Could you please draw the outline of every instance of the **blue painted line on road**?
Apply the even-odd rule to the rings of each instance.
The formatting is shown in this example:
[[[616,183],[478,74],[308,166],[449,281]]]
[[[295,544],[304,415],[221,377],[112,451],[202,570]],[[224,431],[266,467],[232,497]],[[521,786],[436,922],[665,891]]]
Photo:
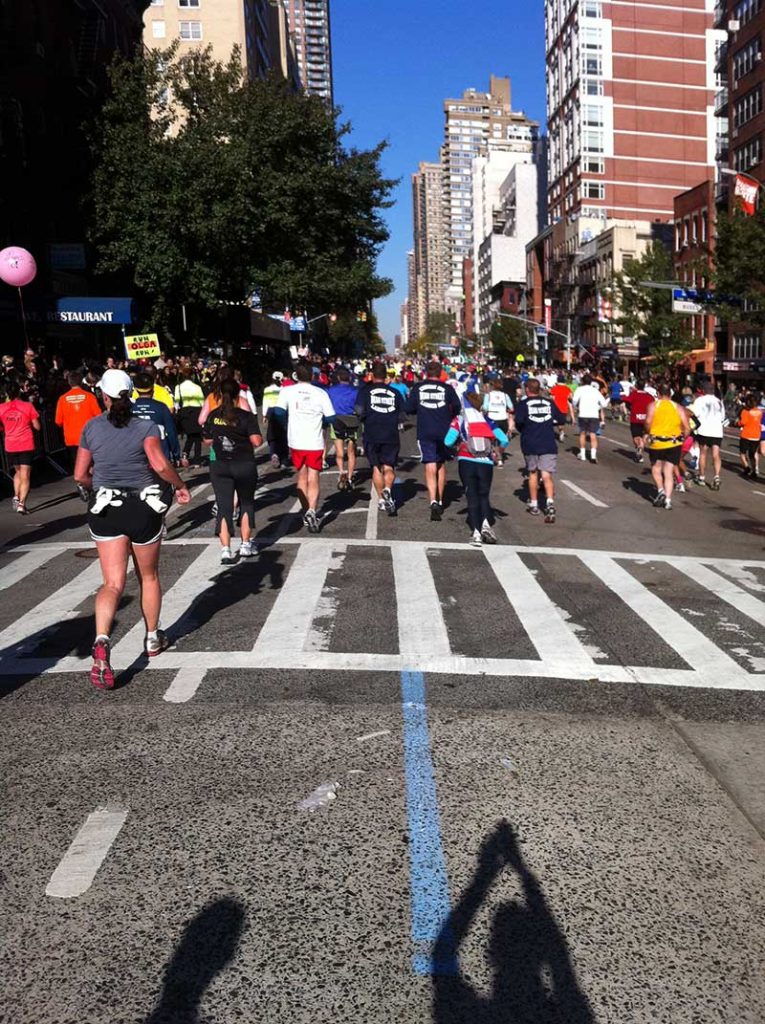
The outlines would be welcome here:
[[[460,971],[449,923],[451,908],[448,880],[442,840],[427,715],[424,674],[417,672],[402,672],[402,705],[404,728],[405,774],[409,835],[411,899],[411,935],[414,948],[413,969],[419,975],[455,975]]]

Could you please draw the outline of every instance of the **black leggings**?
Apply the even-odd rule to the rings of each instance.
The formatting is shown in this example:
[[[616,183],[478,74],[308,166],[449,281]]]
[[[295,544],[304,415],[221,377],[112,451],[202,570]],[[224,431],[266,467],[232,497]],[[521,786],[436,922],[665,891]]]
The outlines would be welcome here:
[[[473,531],[482,529],[483,522],[487,521],[491,524],[493,519],[489,495],[493,478],[494,466],[488,464],[459,458],[459,473],[466,495],[468,506],[468,524]]]
[[[202,435],[200,431],[199,433],[193,434],[187,433],[184,446],[184,456],[189,459],[193,449],[194,454],[192,458],[196,461],[201,461],[202,449]]]
[[[231,461],[216,461],[210,463],[210,475],[218,507],[217,524],[218,533],[222,522],[226,522],[230,535],[234,534],[234,493],[238,497],[241,516],[247,515],[250,528],[254,528],[254,495],[257,485],[257,467],[253,460]]]

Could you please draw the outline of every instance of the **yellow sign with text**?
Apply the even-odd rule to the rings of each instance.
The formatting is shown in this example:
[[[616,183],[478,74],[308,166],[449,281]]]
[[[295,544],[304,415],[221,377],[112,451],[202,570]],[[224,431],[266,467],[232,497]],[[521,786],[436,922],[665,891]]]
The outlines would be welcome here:
[[[148,359],[157,358],[161,355],[158,334],[153,333],[125,337],[126,354],[129,361],[134,361],[142,359]]]

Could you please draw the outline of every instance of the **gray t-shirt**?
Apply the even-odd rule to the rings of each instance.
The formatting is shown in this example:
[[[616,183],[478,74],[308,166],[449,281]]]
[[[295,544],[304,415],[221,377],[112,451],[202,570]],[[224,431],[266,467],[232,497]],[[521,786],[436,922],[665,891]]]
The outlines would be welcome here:
[[[125,427],[119,428],[112,425],[106,413],[85,423],[79,445],[91,452],[94,461],[93,476],[94,487],[105,487],[141,490],[158,482],[158,478],[151,469],[143,445],[146,438],[160,438],[159,428],[153,422],[133,417]]]

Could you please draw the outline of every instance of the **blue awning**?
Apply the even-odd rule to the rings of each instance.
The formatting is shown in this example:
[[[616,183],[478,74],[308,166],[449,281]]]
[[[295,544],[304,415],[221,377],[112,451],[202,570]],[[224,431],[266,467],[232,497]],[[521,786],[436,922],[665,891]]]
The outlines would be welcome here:
[[[133,323],[133,300],[128,298],[62,297],[56,299],[54,311],[49,314],[49,319],[54,322],[81,324],[113,324],[120,325]]]

